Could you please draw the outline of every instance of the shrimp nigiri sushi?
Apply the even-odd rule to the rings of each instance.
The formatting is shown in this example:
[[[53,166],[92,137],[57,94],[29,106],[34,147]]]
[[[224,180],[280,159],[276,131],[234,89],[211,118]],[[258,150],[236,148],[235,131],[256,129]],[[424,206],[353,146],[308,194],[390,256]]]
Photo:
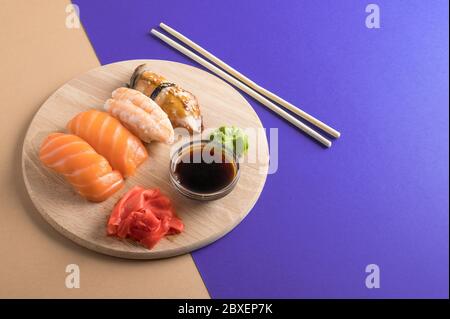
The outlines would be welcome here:
[[[118,120],[107,113],[95,110],[88,110],[77,115],[66,125],[69,132],[82,138],[94,148],[97,152],[108,160],[113,169],[120,171],[125,178],[134,174],[138,166],[143,163],[148,156],[147,151],[140,140],[121,124]]]
[[[122,87],[112,92],[112,98],[106,101],[104,107],[111,115],[120,120],[122,124],[143,141],[148,143],[152,141],[157,141],[171,144],[174,139],[174,131],[171,123],[167,115],[158,104],[142,93],[136,90]]]
[[[53,133],[46,138],[40,148],[40,159],[43,164],[49,168],[63,175],[67,181],[71,184],[80,195],[93,202],[100,202],[105,200],[121,188],[124,184],[122,176],[118,171],[113,171],[107,160],[96,152],[89,144],[77,136],[69,134],[57,133]]]

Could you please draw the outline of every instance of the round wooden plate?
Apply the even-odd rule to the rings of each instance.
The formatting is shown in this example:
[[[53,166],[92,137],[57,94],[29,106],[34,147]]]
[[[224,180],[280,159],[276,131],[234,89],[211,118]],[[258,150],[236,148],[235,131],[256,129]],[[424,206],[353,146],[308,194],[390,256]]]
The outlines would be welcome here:
[[[28,192],[36,208],[49,223],[65,236],[85,247],[106,254],[126,258],[143,259],[162,258],[187,253],[211,243],[232,230],[249,212],[260,195],[266,179],[269,155],[266,136],[259,140],[256,158],[252,161],[245,159],[241,165],[241,176],[234,190],[224,198],[209,202],[200,202],[185,198],[174,189],[169,180],[170,146],[159,143],[148,144],[149,159],[139,167],[136,175],[127,179],[123,189],[102,203],[91,203],[80,197],[62,177],[44,167],[40,162],[38,154],[41,143],[49,133],[57,131],[64,132],[66,123],[78,113],[91,108],[102,109],[104,101],[110,97],[112,91],[128,82],[134,68],[143,63],[148,63],[154,71],[196,95],[199,100],[206,128],[214,128],[223,125],[233,125],[243,128],[263,128],[259,118],[247,101],[232,87],[215,76],[194,67],[178,63],[158,60],[131,60],[98,67],[73,79],[58,89],[40,108],[31,123],[24,141],[22,159],[23,174]],[[113,206],[122,195],[134,185],[138,185],[148,188],[157,187],[172,200],[175,210],[186,226],[182,234],[164,237],[153,249],[149,250],[130,240],[121,240],[106,235],[106,223]],[[249,145],[254,148],[258,145]]]

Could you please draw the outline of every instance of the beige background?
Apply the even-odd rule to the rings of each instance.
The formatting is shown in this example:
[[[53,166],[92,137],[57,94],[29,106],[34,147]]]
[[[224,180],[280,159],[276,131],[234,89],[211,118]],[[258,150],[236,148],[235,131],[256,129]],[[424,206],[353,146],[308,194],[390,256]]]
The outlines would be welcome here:
[[[78,246],[60,235],[45,222],[33,206],[26,192],[21,173],[21,149],[26,130],[34,114],[50,94],[61,85],[73,77],[100,64],[83,29],[68,29],[65,25],[67,0],[0,0],[0,62],[1,78],[0,89],[1,103],[0,127],[1,145],[0,168],[0,199],[1,205],[0,238],[0,298],[78,298],[82,297],[153,298],[208,298],[208,293],[190,255],[155,261],[133,261],[104,256]],[[72,263],[80,265],[81,289],[66,289],[65,284],[65,266]]]

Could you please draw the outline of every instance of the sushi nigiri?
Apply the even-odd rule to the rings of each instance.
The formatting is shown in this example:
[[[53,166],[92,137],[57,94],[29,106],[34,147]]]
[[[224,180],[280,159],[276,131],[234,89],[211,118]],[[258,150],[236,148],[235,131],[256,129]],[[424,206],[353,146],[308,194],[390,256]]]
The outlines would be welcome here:
[[[137,90],[148,96],[157,103],[168,116],[174,128],[175,127],[183,127],[194,133],[201,133],[203,129],[203,122],[198,101],[194,95],[175,84],[168,81],[162,76],[151,71],[147,65],[143,64],[136,68],[130,80],[130,88]]]
[[[121,87],[112,92],[112,99],[108,99],[105,103],[104,108],[113,116],[121,121],[123,125],[136,135],[143,141],[148,143],[153,140],[171,144],[174,139],[174,131],[171,123],[166,113],[151,99],[139,91],[123,87]]]
[[[66,125],[69,132],[80,137],[90,144],[98,153],[106,158],[114,169],[120,171],[125,178],[134,174],[138,166],[143,163],[148,156],[147,151],[140,140],[125,128],[118,120],[107,113],[95,110],[88,110],[77,115]]]
[[[46,138],[40,148],[40,159],[43,164],[49,168],[63,175],[67,181],[71,184],[80,195],[93,202],[100,202],[105,200],[121,188],[124,183],[122,176],[119,171],[113,171],[107,160],[96,152],[90,145],[79,137],[71,134],[53,133]]]

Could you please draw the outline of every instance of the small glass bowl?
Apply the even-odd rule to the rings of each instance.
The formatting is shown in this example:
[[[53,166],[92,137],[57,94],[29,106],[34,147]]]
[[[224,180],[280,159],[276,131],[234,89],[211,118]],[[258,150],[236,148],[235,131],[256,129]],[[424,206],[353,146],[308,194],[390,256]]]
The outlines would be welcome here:
[[[180,193],[189,198],[202,201],[206,201],[215,200],[223,197],[230,193],[234,188],[238,181],[240,176],[240,166],[237,158],[231,151],[210,140],[195,140],[187,143],[178,148],[171,156],[169,171],[170,179],[172,184]],[[228,158],[232,159],[235,166],[236,172],[231,182],[219,190],[211,193],[202,193],[194,191],[182,185],[175,174],[176,166],[186,153],[191,151],[192,149],[201,148],[205,145],[213,143],[218,145]]]

